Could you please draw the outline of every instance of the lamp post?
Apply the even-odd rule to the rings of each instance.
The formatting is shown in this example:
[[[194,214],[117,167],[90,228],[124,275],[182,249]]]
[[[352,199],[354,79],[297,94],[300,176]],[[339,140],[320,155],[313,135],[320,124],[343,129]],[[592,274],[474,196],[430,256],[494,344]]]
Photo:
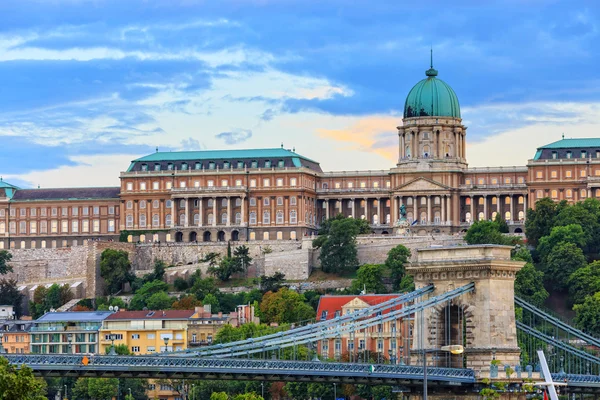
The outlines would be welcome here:
[[[261,382],[261,395],[264,400],[264,382]]]
[[[423,383],[423,400],[427,400],[427,354],[430,352],[437,351],[437,349],[427,349],[423,348],[423,376],[424,374]],[[464,351],[464,347],[461,345],[446,345],[448,346],[443,346],[438,350],[448,352],[455,355],[462,354]]]
[[[333,384],[334,386],[334,400],[337,400],[337,383],[334,382]]]
[[[394,353],[393,349],[390,348],[388,351],[389,358],[390,364],[394,365],[395,364],[395,360]]]
[[[195,400],[195,384],[192,384],[192,389],[191,394],[192,400]]]
[[[65,383],[64,387],[64,391],[65,395],[64,394],[64,399],[68,399],[67,390],[67,386]]]
[[[73,335],[72,333],[68,333],[67,337],[68,345],[68,354],[72,354],[72,345]]]
[[[165,350],[165,352],[168,352],[168,347],[169,339],[168,337],[164,337]]]
[[[2,333],[0,333],[0,354],[1,354],[6,352],[3,346],[4,334]]]
[[[114,342],[116,339],[116,335],[114,334],[109,334],[109,339],[111,342],[111,348],[109,354],[109,355],[113,356],[116,355],[116,351],[115,349]]]

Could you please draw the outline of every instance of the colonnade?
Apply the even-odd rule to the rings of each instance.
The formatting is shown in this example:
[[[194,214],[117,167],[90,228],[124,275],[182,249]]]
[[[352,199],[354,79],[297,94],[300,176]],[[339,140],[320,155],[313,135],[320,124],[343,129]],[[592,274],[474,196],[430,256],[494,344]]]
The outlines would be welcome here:
[[[470,195],[465,197],[469,199],[470,204],[466,205],[466,209],[463,220],[470,222],[481,219],[486,220],[491,220],[494,212],[501,214],[502,218],[512,222],[521,220],[518,216],[520,211],[524,212],[522,220],[525,221],[526,217],[527,203],[527,197],[526,193],[514,193],[512,194],[496,194]],[[509,212],[509,218],[506,218],[506,212]],[[470,218],[468,218],[467,212],[470,212]],[[483,199],[482,204],[480,204],[480,199]],[[515,219],[515,212],[517,217]]]
[[[423,150],[424,146],[429,146],[428,157],[442,159],[448,157],[453,158],[466,159],[466,142],[463,130],[459,129],[448,131],[442,131],[442,127],[430,127],[424,128],[415,127],[406,129],[404,132],[399,132],[399,153],[401,159],[412,158],[423,158],[425,155]],[[444,136],[449,132],[452,136],[452,140],[444,140]],[[448,152],[445,145],[452,145],[452,149]],[[423,134],[429,134],[426,140]]]
[[[194,226],[198,227],[244,225],[246,224],[246,215],[245,195],[240,196],[209,196],[187,197],[173,197],[171,203],[171,228],[177,226],[185,228]],[[183,222],[179,219],[183,214]],[[180,206],[183,199],[184,207]],[[197,200],[198,207],[195,206]],[[225,199],[225,205],[222,204]],[[212,214],[212,220],[209,218]],[[194,218],[197,214],[198,218]]]

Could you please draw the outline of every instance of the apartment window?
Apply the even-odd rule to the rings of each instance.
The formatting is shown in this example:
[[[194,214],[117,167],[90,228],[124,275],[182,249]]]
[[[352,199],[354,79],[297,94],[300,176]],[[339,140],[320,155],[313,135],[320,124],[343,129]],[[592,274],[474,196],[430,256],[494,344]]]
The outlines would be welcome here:
[[[270,187],[270,179],[268,178],[264,178],[263,181],[263,187]]]
[[[132,346],[131,349],[132,352],[135,353],[139,353],[140,351],[140,347],[138,346]]]
[[[148,346],[147,348],[147,352],[149,353],[153,353],[157,351],[156,350],[155,346]]]
[[[133,334],[132,333],[131,338],[135,340],[140,339],[140,334]]]
[[[152,186],[153,190],[159,190],[160,186],[160,183],[156,181],[152,183]]]
[[[68,233],[68,221],[61,221],[61,233]]]
[[[89,220],[82,220],[82,232],[89,232]]]
[[[276,186],[281,187],[283,186],[283,179],[281,178],[277,178],[276,182]]]
[[[290,178],[290,186],[294,187],[297,186],[297,179],[295,178]]]

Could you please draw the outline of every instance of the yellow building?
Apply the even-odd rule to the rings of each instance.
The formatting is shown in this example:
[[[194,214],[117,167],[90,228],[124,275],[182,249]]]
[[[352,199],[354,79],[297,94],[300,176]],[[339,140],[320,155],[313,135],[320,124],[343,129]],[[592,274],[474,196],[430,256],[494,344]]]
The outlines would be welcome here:
[[[188,345],[187,330],[189,320],[195,312],[194,310],[169,310],[165,311],[119,311],[112,314],[105,320],[100,331],[100,345],[102,355],[110,350],[112,344],[117,345],[125,344],[131,353],[137,355],[142,355],[168,351],[174,351],[186,349]],[[156,381],[151,381],[147,392],[148,398],[159,399],[177,400],[183,397],[180,392],[166,384]]]

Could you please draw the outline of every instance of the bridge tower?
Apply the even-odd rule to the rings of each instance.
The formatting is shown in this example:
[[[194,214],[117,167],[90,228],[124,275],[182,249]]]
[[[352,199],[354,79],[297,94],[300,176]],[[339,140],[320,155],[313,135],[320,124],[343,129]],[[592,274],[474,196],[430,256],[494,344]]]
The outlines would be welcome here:
[[[436,355],[428,355],[428,365],[451,367],[463,367],[463,357],[467,358],[465,367],[473,369],[480,378],[489,377],[491,361],[496,358],[502,366],[507,364],[513,367],[519,363],[520,350],[518,346],[514,306],[514,282],[516,273],[523,267],[523,262],[511,260],[511,247],[496,245],[464,246],[417,249],[417,259],[406,269],[414,278],[416,289],[433,284],[435,289],[431,296],[436,296],[469,283],[475,282],[475,290],[443,304],[439,304],[415,315],[413,334],[412,357],[416,362],[423,349]],[[444,345],[461,344],[465,349],[464,355],[458,356],[438,353],[434,351]]]

